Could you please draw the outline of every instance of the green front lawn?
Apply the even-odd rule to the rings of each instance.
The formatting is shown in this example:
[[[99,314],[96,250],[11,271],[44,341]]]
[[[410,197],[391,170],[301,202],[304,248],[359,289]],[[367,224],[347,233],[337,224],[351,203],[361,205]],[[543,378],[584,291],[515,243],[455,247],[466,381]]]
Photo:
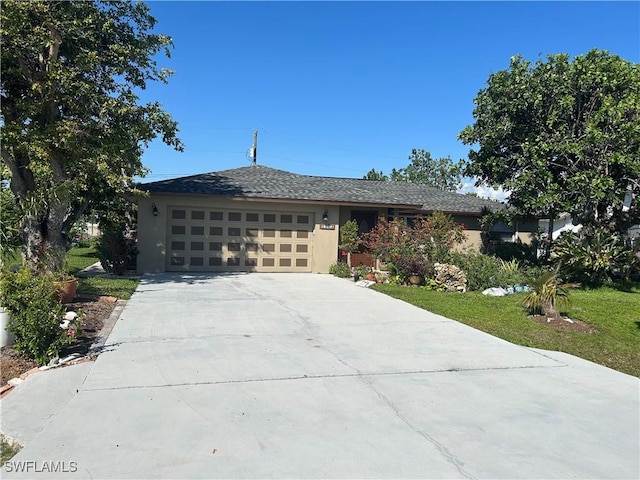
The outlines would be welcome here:
[[[635,376],[640,376],[640,288],[636,287],[627,292],[606,288],[594,290],[571,290],[571,306],[564,312],[569,318],[582,320],[597,329],[596,333],[579,333],[559,330],[552,327],[538,324],[528,318],[520,304],[525,294],[519,294],[503,297],[492,297],[483,295],[479,292],[469,292],[462,294],[437,292],[424,289],[389,285],[375,285],[374,289],[427,310],[450,318],[516,344],[538,348],[565,352]]]
[[[95,248],[91,247],[73,247],[67,253],[65,261],[65,267],[68,272],[73,275],[99,261]]]
[[[135,290],[139,282],[138,278],[107,276],[109,277],[94,276],[96,277],[80,278],[77,292],[81,294],[87,294],[105,296],[111,296],[123,299],[129,299]],[[69,273],[73,275],[98,261],[97,253],[93,247],[74,247],[67,253],[66,260],[66,267]]]

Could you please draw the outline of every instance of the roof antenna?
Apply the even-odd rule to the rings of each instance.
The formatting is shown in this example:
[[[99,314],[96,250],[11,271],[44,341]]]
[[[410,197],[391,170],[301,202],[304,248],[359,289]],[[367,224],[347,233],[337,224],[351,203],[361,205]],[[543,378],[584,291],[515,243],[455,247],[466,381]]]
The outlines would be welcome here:
[[[249,150],[249,156],[252,162],[252,166],[257,164],[257,137],[258,133],[257,130],[253,132],[253,144],[251,148]]]

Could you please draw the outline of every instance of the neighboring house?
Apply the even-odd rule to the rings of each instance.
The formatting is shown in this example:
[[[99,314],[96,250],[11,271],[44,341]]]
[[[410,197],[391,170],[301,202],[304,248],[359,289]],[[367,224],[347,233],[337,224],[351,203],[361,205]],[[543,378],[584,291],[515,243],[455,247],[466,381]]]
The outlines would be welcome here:
[[[558,218],[553,221],[552,240],[556,240],[562,233],[567,231],[572,232],[578,232],[582,228],[582,224],[574,225],[572,216],[565,213],[560,215]],[[547,236],[549,232],[549,219],[539,219],[539,225],[540,231],[543,236]]]
[[[464,225],[468,238],[464,246],[481,246],[479,218],[483,206],[495,210],[503,207],[501,203],[409,183],[300,175],[259,165],[240,168],[143,184],[137,186],[150,195],[138,198],[138,251],[137,268],[140,273],[171,271],[185,272],[220,271],[309,272],[326,273],[339,256],[339,227],[351,219],[357,220],[362,233],[374,227],[379,218],[405,217],[409,218],[418,214],[427,215],[437,210],[450,214],[458,222]],[[538,227],[534,221],[527,229],[519,228],[518,238],[528,243]]]

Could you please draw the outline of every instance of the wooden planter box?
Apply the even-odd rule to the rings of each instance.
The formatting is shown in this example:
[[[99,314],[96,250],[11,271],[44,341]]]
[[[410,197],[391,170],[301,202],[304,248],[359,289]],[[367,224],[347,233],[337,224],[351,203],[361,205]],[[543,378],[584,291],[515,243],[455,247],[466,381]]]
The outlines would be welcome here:
[[[351,266],[356,267],[362,265],[374,268],[375,262],[373,255],[366,253],[351,253]]]

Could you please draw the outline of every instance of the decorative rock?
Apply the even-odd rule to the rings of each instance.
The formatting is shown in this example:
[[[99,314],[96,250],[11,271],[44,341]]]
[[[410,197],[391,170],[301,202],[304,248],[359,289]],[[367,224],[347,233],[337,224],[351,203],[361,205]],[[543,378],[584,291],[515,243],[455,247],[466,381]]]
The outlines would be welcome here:
[[[484,295],[497,296],[499,297],[507,295],[507,294],[506,290],[500,287],[494,287],[486,289],[481,293]]]
[[[445,291],[458,292],[466,292],[467,282],[466,274],[459,267],[449,264],[434,263],[435,280],[440,284],[445,286]]]

